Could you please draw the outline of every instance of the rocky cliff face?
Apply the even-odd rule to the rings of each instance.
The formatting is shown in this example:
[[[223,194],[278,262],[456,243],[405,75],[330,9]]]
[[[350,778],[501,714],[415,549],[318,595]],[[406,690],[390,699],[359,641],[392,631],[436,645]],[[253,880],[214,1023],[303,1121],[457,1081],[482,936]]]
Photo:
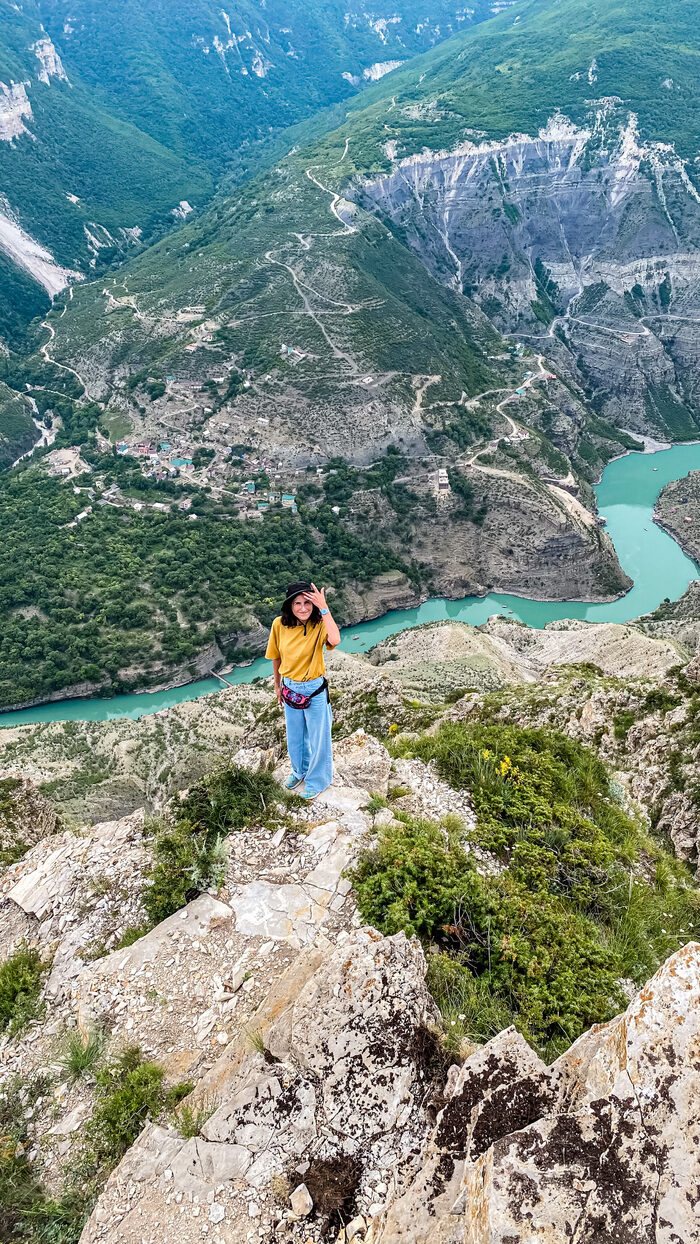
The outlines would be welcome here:
[[[696,563],[700,565],[700,471],[691,471],[686,477],[672,482],[663,489],[658,498],[655,509],[655,518],[665,529],[671,533],[684,550]]]
[[[563,1057],[547,1068],[512,1029],[500,1034],[449,1074],[445,1095],[448,1101],[425,1148],[423,1166],[371,1236],[382,1244],[439,1244],[505,1244],[528,1237],[552,1244],[571,1239],[604,1242],[697,1239],[697,1203],[695,1186],[700,1170],[693,1137],[699,1080],[696,1065],[700,947],[692,943],[671,958],[619,1018],[582,1036]]]
[[[3,82],[0,87],[0,140],[11,142],[23,134],[29,133],[24,121],[32,119],[32,109],[24,83],[13,83],[7,84]]]
[[[356,197],[388,218],[443,283],[473,296],[501,330],[521,337],[530,345],[539,339],[572,379],[601,397],[601,408],[618,426],[681,435],[697,426],[697,358],[692,327],[700,291],[700,196],[672,147],[639,143],[635,117],[612,100],[597,102],[585,128],[556,115],[536,136],[514,135],[502,142],[467,141],[451,152],[428,152],[398,161],[389,173],[364,183]]]

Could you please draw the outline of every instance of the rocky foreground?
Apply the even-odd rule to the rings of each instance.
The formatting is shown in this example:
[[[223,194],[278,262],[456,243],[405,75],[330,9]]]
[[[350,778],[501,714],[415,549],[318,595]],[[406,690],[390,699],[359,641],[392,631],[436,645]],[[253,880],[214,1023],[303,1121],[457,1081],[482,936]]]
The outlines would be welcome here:
[[[423,981],[424,961],[417,944],[363,928],[326,953],[308,953],[284,974],[258,1020],[264,1049],[253,1054],[234,1040],[198,1087],[197,1095],[214,1094],[219,1105],[198,1137],[186,1141],[167,1128],[149,1126],[112,1177],[82,1237],[85,1243],[176,1239],[191,1244],[205,1236],[231,1244],[255,1239],[476,1244],[507,1244],[515,1240],[639,1241],[697,1239],[700,1162],[697,1139],[700,944],[688,945],[666,964],[620,1018],[589,1032],[549,1068],[544,1065],[511,1027],[448,1071],[442,1110],[433,1116],[438,1089],[432,1032],[433,1007]],[[359,1210],[338,1230],[343,1208]]]
[[[425,628],[386,642],[368,659],[336,655],[334,685],[342,687],[334,785],[310,807],[290,807],[275,830],[253,823],[228,836],[216,882],[148,931],[152,831],[142,809],[75,830],[27,780],[5,779],[3,799],[5,867],[0,879],[0,951],[4,960],[29,945],[50,965],[42,981],[42,1008],[23,1029],[0,1036],[1,1103],[11,1084],[25,1084],[22,1154],[57,1198],[80,1165],[101,1092],[99,1072],[73,1075],[64,1053],[67,1033],[86,1045],[99,1031],[113,1054],[137,1046],[180,1103],[151,1114],[109,1176],[80,1236],[82,1244],[159,1244],[208,1240],[213,1244],[517,1244],[632,1244],[700,1241],[700,944],[682,944],[639,992],[627,981],[628,1009],[609,1022],[593,1026],[548,1066],[512,1026],[483,1042],[454,1042],[426,984],[426,947],[401,932],[388,937],[363,923],[347,870],[385,827],[401,830],[406,817],[438,822],[449,813],[479,876],[497,875],[504,864],[471,841],[476,819],[471,793],[446,784],[433,762],[399,758],[357,723],[360,717],[380,734],[407,738],[445,722],[501,720],[558,729],[595,746],[613,768],[621,802],[668,831],[679,856],[694,863],[698,850],[696,713],[700,670],[676,644],[627,628],[572,625],[535,633],[500,619],[477,631],[460,625]],[[221,721],[217,758],[252,773],[279,762],[281,745],[266,686],[256,686],[226,723],[225,697],[189,706],[191,730]],[[123,776],[137,730],[153,744],[155,722],[124,723]],[[47,771],[53,727],[40,733],[33,776]],[[113,740],[120,725],[103,723]]]

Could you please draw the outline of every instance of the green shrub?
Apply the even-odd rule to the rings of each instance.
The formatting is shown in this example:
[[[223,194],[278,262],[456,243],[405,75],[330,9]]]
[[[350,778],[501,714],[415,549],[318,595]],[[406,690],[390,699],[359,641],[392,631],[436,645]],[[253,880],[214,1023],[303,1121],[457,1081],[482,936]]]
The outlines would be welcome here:
[[[39,1181],[26,1153],[29,1145],[28,1116],[40,1097],[44,1097],[52,1086],[47,1076],[35,1076],[27,1081],[17,1076],[7,1079],[0,1089],[0,1240],[22,1240],[30,1244],[78,1244],[86,1214],[85,1206],[76,1194],[67,1194],[59,1200],[49,1197]]]
[[[200,1136],[204,1125],[212,1116],[218,1107],[219,1103],[217,1099],[211,1101],[206,1098],[200,1103],[195,1105],[185,1102],[171,1115],[171,1121],[184,1139],[188,1139]]]
[[[127,926],[117,944],[115,948],[116,950],[127,948],[144,936],[150,931],[151,926],[145,923],[138,926]]]
[[[670,692],[663,687],[654,687],[647,694],[644,701],[644,706],[645,710],[650,712],[658,710],[664,713],[678,706],[681,702],[681,697]]]
[[[403,825],[382,830],[376,847],[363,853],[351,875],[362,917],[388,935],[402,930],[455,956],[459,964],[483,982],[481,986],[516,1019],[521,1032],[534,1044],[543,1049],[562,1040],[568,1045],[584,1028],[611,1015],[611,999],[622,1001],[616,982],[616,959],[613,951],[601,943],[600,929],[589,919],[549,892],[551,877],[547,866],[530,857],[523,877],[522,861],[496,876],[481,877],[463,848],[439,826],[427,822],[409,821]]]
[[[454,835],[448,835],[442,827],[429,821],[407,820],[396,826],[382,828],[376,847],[362,852],[351,874],[362,918],[389,935],[401,930],[427,941],[446,936],[446,930],[455,920],[455,913],[460,903],[475,903],[480,882],[472,863]]]
[[[0,1032],[16,1033],[39,1014],[42,977],[49,966],[42,961],[37,949],[21,945],[15,953],[7,958],[0,968]]]
[[[470,840],[501,858],[501,870],[483,875],[477,871],[455,824],[438,825],[405,817],[403,825],[383,828],[374,847],[363,852],[351,874],[361,916],[385,933],[417,934],[428,948],[441,952],[431,962],[429,981],[448,1021],[450,1041],[465,1035],[482,1040],[495,1026],[514,1021],[526,1038],[546,1055],[555,1055],[593,1022],[604,1020],[626,1004],[618,982],[628,975],[641,984],[675,948],[700,933],[700,899],[686,868],[656,844],[619,808],[607,769],[591,751],[556,731],[530,730],[501,725],[449,723],[432,736],[396,742],[397,751],[434,761],[441,776],[458,789],[469,789],[478,819]]]
[[[109,1064],[97,1073],[97,1098],[92,1117],[86,1128],[86,1136],[91,1158],[97,1169],[106,1167],[111,1170],[137,1138],[147,1120],[157,1118],[166,1111],[172,1111],[183,1097],[193,1090],[190,1083],[181,1083],[168,1090],[163,1087],[164,1071],[157,1063],[144,1061],[139,1046],[128,1046]]]
[[[221,885],[225,872],[226,857],[225,838],[229,832],[242,829],[245,825],[264,825],[271,827],[279,822],[286,808],[294,802],[294,797],[280,787],[268,769],[253,772],[234,766],[197,782],[184,797],[173,800],[171,817],[152,823],[154,865],[148,876],[151,884],[144,891],[143,902],[153,926],[178,910],[199,893]]]

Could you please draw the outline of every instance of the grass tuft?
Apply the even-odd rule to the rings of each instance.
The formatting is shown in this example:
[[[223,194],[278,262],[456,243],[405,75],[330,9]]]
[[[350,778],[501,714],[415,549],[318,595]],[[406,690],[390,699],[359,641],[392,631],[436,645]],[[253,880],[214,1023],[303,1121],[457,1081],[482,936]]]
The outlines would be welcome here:
[[[106,1035],[101,1029],[92,1029],[84,1036],[78,1029],[70,1029],[63,1036],[57,1064],[70,1083],[74,1082],[83,1076],[94,1071],[103,1056],[107,1040]]]
[[[253,1030],[247,1034],[249,1043],[252,1049],[263,1057],[265,1057],[267,1053],[262,1033],[258,1030]]]
[[[195,1104],[184,1102],[171,1114],[171,1121],[183,1138],[188,1139],[200,1136],[204,1126],[218,1108],[219,1103],[218,1099],[210,1100],[205,1097],[201,1103]]]

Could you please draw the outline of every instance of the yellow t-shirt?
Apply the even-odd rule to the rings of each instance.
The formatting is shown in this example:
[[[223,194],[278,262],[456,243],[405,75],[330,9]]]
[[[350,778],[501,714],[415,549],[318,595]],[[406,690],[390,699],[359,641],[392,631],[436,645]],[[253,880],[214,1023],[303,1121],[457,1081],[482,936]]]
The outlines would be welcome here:
[[[273,621],[265,655],[268,660],[280,659],[280,674],[294,681],[309,681],[325,674],[324,650],[327,640],[324,621],[313,626],[300,624],[292,627],[283,626],[280,616]]]

